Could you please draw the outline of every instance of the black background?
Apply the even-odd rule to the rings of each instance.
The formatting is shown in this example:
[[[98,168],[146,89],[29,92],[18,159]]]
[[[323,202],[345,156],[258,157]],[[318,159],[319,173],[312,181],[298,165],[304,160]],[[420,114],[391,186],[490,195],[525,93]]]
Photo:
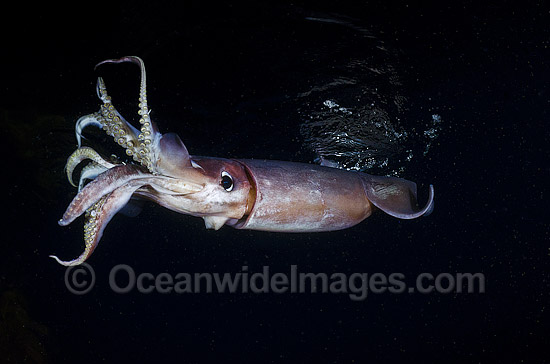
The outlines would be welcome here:
[[[4,148],[4,208],[0,274],[0,353],[11,362],[112,362],[116,361],[249,362],[548,362],[548,263],[550,252],[546,207],[548,176],[549,39],[548,10],[538,3],[429,3],[422,5],[383,1],[363,3],[316,2],[224,4],[185,2],[175,7],[149,2],[17,5],[3,16],[1,105]],[[432,182],[436,191],[436,209],[430,217],[404,222],[379,213],[350,230],[319,234],[273,234],[225,229],[205,231],[202,220],[178,215],[151,204],[137,218],[114,217],[90,262],[98,276],[95,288],[84,297],[68,293],[63,281],[64,269],[47,257],[50,253],[69,259],[80,253],[82,242],[80,221],[64,229],[56,224],[75,192],[64,179],[63,164],[74,148],[74,119],[97,110],[94,64],[104,59],[138,54],[147,64],[150,108],[162,131],[178,132],[192,153],[224,157],[256,157],[310,162],[313,157],[300,145],[299,120],[291,110],[277,108],[278,100],[292,94],[308,66],[301,57],[302,41],[331,34],[331,25],[303,21],[306,16],[331,17],[331,13],[354,18],[394,49],[399,49],[413,113],[440,113],[446,124],[435,148],[403,176],[419,183],[422,192]],[[116,295],[106,281],[111,267],[121,263],[129,264],[138,272],[239,272],[244,264],[254,273],[269,264],[272,272],[288,272],[293,263],[303,272],[384,273],[401,272],[412,279],[421,272],[482,272],[486,277],[486,294],[371,294],[365,301],[353,302],[346,294],[139,294]],[[132,115],[137,91],[137,73],[133,65],[101,69],[116,104],[124,115]]]

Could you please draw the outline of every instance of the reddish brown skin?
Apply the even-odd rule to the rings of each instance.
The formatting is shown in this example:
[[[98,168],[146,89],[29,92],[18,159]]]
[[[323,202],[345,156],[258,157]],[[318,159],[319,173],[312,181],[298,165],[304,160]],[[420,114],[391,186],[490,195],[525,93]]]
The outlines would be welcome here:
[[[373,207],[366,196],[359,173],[309,164],[263,160],[237,160],[245,166],[255,190],[255,202],[248,216],[238,222],[232,222],[235,228],[271,231],[298,232],[304,232],[327,231],[344,229],[359,223],[371,214]]]

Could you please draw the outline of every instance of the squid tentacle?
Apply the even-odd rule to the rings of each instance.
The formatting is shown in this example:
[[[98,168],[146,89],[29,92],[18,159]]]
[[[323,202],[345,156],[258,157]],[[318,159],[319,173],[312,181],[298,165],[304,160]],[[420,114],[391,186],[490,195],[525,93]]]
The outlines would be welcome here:
[[[78,147],[81,148],[81,139],[84,138],[82,134],[83,129],[90,125],[93,125],[99,128],[103,127],[103,119],[100,113],[96,111],[96,113],[91,114],[80,117],[77,121],[75,127],[75,133],[77,141]]]
[[[109,193],[135,179],[146,177],[149,175],[141,171],[139,167],[132,165],[121,165],[112,168],[101,174],[95,179],[86,185],[75,197],[69,205],[63,216],[59,221],[59,225],[64,226],[69,224],[82,214],[86,210],[104,196]]]
[[[102,165],[99,164],[94,161],[93,161],[89,163],[82,169],[79,182],[78,188],[78,192],[80,192],[84,186],[84,182],[87,180],[92,180],[96,178],[96,177],[106,171],[109,168],[106,168]]]
[[[104,104],[101,106],[100,113],[102,117],[102,128],[109,136],[113,137],[115,142],[126,149],[126,154],[132,157],[136,161],[140,162],[140,155],[143,153],[140,148],[138,137],[139,131],[128,122],[124,118],[116,109],[112,103],[111,98],[107,93],[106,87],[103,79],[99,76],[97,84],[98,95]]]
[[[77,120],[76,127],[76,136],[79,148],[81,146],[82,132],[85,127],[92,125],[102,128],[109,136],[113,137],[114,141],[126,150],[126,154],[145,167],[152,173],[155,173],[153,161],[157,160],[154,151],[154,146],[158,141],[160,134],[149,116],[150,111],[147,105],[145,75],[145,70],[142,62],[140,58],[139,61],[130,61],[138,64],[142,69],[142,80],[140,89],[139,106],[138,114],[140,115],[141,130],[137,129],[133,126],[117,111],[112,102],[112,98],[108,95],[105,83],[101,77],[98,77],[96,89],[98,96],[103,103],[99,112],[84,116]],[[119,63],[114,60],[107,60],[97,65],[96,67],[104,63]]]
[[[160,134],[156,125],[150,118],[150,110],[147,103],[146,74],[144,64],[141,58],[132,56],[116,59],[111,59],[103,61],[97,64],[96,68],[102,64],[130,62],[136,64],[140,67],[141,76],[138,111],[140,117],[139,122],[141,125],[139,133],[136,131],[137,140],[131,147],[127,147],[127,154],[133,156],[134,160],[139,162],[148,169],[151,173],[155,173],[154,161],[156,161],[155,146],[160,138]],[[109,97],[103,106],[111,107],[110,98]],[[102,89],[98,81],[98,90],[101,95]],[[124,121],[128,126],[128,123]]]
[[[160,191],[165,194],[176,195],[182,195],[196,192],[202,190],[203,186],[194,183],[179,181],[170,177],[160,176],[153,176],[140,170],[138,166],[126,165],[119,165],[105,171],[84,187],[71,203],[59,223],[63,226],[68,225],[85,211],[85,220],[84,233],[85,249],[80,256],[70,261],[63,261],[56,256],[49,255],[62,265],[69,266],[81,264],[90,256],[98,244],[105,228],[114,215],[123,208],[137,191],[144,186],[150,186],[153,190]]]
[[[103,79],[99,76],[96,88],[98,96],[103,103],[99,112],[87,115],[82,117],[77,120],[75,129],[77,142],[79,147],[81,146],[82,132],[87,126],[92,125],[103,129],[109,136],[113,137],[116,143],[127,149],[126,153],[130,156],[138,156],[139,152],[135,146],[139,145],[138,135],[139,131],[126,121],[116,109],[112,103],[111,97],[109,96]],[[137,161],[137,157],[133,158]]]
[[[81,264],[90,256],[97,246],[103,234],[105,228],[115,214],[123,208],[128,202],[136,190],[144,185],[145,181],[133,180],[123,186],[117,188],[103,196],[90,207],[86,211],[86,221],[84,227],[84,234],[85,248],[82,254],[78,257],[69,261],[63,261],[53,254],[49,256],[54,259],[59,263],[65,266],[72,266]]]
[[[69,182],[75,187],[77,186],[73,181],[72,177],[75,167],[83,161],[88,159],[94,161],[98,165],[104,167],[103,171],[114,167],[115,165],[109,162],[104,159],[93,149],[89,147],[80,147],[71,154],[67,160],[65,168]],[[81,179],[82,182],[82,176]]]

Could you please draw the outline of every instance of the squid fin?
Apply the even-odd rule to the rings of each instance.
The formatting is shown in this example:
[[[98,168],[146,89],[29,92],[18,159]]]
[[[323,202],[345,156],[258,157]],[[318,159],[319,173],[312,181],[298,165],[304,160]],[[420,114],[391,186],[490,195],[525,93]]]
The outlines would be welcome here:
[[[416,183],[404,179],[393,177],[382,177],[378,176],[364,175],[363,182],[367,198],[377,207],[391,216],[403,219],[412,219],[428,215],[433,211],[434,203],[434,186],[430,184],[429,191],[428,201],[424,207],[420,208],[417,201],[417,188]]]

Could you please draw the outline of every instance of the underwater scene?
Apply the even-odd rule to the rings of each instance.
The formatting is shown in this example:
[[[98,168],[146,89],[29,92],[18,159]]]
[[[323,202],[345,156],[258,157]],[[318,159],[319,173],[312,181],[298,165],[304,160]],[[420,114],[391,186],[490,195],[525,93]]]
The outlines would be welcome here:
[[[547,208],[549,176],[550,36],[548,12],[543,3],[487,2],[428,2],[422,5],[396,1],[352,2],[265,1],[214,4],[194,1],[171,4],[129,1],[87,4],[71,9],[50,4],[18,5],[2,25],[3,45],[0,117],[8,152],[4,159],[6,207],[0,257],[0,361],[8,363],[121,362],[238,363],[549,363],[550,233]]]

